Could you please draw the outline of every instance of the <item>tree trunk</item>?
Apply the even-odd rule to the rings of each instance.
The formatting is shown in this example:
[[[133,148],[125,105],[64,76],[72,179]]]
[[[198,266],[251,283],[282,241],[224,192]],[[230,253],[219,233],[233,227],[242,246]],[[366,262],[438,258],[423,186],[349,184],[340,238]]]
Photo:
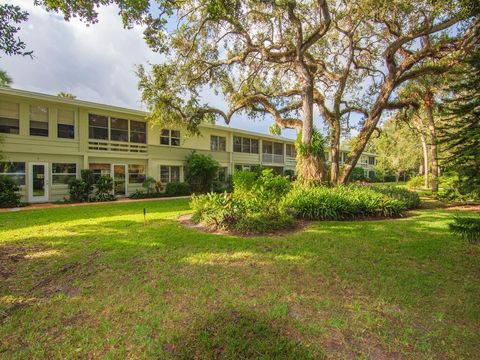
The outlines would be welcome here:
[[[326,181],[325,162],[325,156],[323,151],[319,154],[300,154],[297,158],[297,172],[299,180],[306,182],[312,181],[317,182],[322,182]],[[306,79],[304,87],[304,92],[302,96],[303,123],[302,132],[302,145],[311,145],[312,141],[313,129],[313,82],[310,76],[306,76]]]
[[[433,93],[428,89],[425,95],[424,103],[427,116],[430,145],[432,171],[431,184],[431,188],[432,192],[438,192],[438,179],[439,173],[438,160],[437,143],[436,130],[433,115]]]
[[[429,172],[428,151],[428,147],[425,135],[421,132],[420,131],[420,136],[423,152],[423,161],[424,187],[426,189],[428,189],[429,185],[429,181],[428,176]]]
[[[334,184],[338,184],[339,168],[340,144],[340,124],[336,122],[332,122],[331,139],[331,150],[330,148],[331,156],[331,164],[330,162],[331,168],[330,181]]]

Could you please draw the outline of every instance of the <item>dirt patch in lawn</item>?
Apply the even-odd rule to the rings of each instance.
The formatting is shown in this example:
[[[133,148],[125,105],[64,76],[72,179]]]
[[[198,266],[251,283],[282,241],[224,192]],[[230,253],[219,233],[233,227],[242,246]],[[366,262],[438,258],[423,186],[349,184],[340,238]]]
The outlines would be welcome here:
[[[463,211],[471,211],[480,213],[480,204],[466,204],[464,205],[460,205],[448,206],[447,208],[448,210]]]
[[[313,221],[297,220],[296,225],[292,228],[287,229],[283,229],[265,233],[253,234],[247,234],[239,232],[233,231],[229,231],[207,226],[193,222],[191,218],[192,216],[190,213],[185,215],[180,215],[177,219],[182,225],[186,227],[195,229],[202,232],[213,234],[222,235],[226,235],[242,237],[249,237],[272,236],[285,236],[300,232],[305,230]]]

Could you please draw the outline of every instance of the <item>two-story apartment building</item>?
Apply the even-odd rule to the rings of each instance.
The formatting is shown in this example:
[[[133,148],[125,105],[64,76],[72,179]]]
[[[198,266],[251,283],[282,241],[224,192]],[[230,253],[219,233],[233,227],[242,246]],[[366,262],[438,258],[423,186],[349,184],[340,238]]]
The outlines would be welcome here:
[[[219,179],[225,178],[237,169],[250,169],[256,166],[270,167],[279,172],[295,169],[295,149],[293,140],[282,137],[241,130],[223,126],[204,124],[200,127],[201,136],[187,136],[182,129],[163,129],[147,124],[145,120],[146,113],[142,111],[8,88],[0,88],[0,155],[0,175],[10,176],[19,184],[24,202],[45,202],[59,200],[68,196],[68,181],[72,178],[79,177],[81,169],[90,169],[99,174],[109,174],[114,180],[114,195],[127,196],[142,186],[145,176],[151,176],[163,183],[183,180],[183,165],[185,157],[193,150],[210,156],[220,163]],[[361,164],[368,172],[373,166],[370,160],[374,154],[364,154],[365,161]]]

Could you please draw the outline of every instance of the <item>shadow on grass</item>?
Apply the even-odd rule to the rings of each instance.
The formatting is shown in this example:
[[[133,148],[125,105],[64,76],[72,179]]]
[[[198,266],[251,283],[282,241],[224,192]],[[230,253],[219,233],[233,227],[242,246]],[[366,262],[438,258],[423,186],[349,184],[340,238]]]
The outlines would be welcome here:
[[[180,359],[318,359],[319,354],[315,354],[309,349],[305,347],[297,340],[288,335],[284,326],[256,312],[229,308],[225,308],[195,321],[191,329],[186,333],[180,335],[171,343],[163,345],[163,349],[171,358]]]

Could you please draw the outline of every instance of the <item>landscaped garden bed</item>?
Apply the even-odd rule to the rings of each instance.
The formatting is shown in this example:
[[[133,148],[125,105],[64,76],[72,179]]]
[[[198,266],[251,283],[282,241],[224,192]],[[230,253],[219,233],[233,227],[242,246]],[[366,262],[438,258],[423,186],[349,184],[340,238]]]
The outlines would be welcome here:
[[[392,218],[405,216],[406,211],[419,207],[420,201],[418,194],[405,189],[400,189],[387,186],[374,186],[352,185],[331,187],[290,183],[286,177],[273,174],[271,170],[264,170],[260,172],[237,172],[234,177],[234,188],[232,193],[210,193],[205,195],[193,196],[191,205],[194,212],[191,218],[193,222],[199,224],[208,231],[218,231],[249,235],[289,231],[299,226],[298,221],[303,220],[335,220]]]

